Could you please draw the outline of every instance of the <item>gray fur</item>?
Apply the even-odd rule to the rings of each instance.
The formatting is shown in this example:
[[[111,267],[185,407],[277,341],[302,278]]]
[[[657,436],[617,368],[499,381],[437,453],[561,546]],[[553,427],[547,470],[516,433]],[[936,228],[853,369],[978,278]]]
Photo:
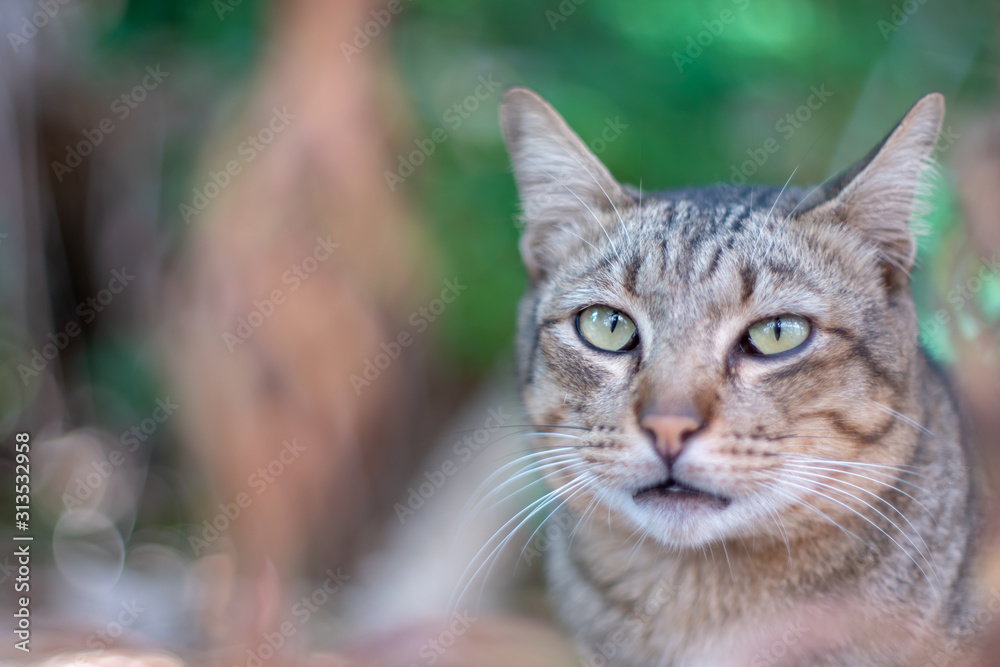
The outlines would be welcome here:
[[[508,91],[500,114],[526,216],[522,250],[533,282],[520,307],[517,365],[525,404],[535,423],[578,437],[565,471],[555,470],[548,481],[555,487],[581,479],[562,508],[579,522],[573,538],[556,546],[548,559],[552,598],[585,657],[615,665],[915,665],[939,655],[966,665],[976,630],[974,487],[957,408],[942,378],[919,348],[916,317],[907,277],[916,247],[910,225],[920,201],[921,180],[943,116],[943,98],[933,94],[920,101],[880,147],[841,180],[826,188],[708,187],[649,194],[619,184],[542,99],[524,88]],[[673,478],[731,501],[723,510],[699,505],[684,513],[636,504],[633,493],[664,478],[665,469],[638,417],[650,409],[691,411],[705,421],[672,467]],[[783,312],[807,316],[814,332],[801,349],[771,360],[740,354],[739,341],[751,323]],[[576,332],[575,315],[595,303],[628,313],[640,331],[640,344],[630,352],[606,353],[587,346]],[[803,622],[811,628],[789,644],[787,623]],[[542,452],[567,445],[565,437],[539,441]],[[777,640],[787,643],[780,657],[765,653]]]

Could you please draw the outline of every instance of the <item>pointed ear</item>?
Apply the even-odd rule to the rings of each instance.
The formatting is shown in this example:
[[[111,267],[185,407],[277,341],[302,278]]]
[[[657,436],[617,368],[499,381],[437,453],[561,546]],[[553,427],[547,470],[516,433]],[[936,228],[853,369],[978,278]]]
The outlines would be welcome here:
[[[809,215],[820,215],[827,219],[833,219],[859,230],[877,247],[888,269],[894,268],[908,275],[916,256],[915,219],[920,217],[927,192],[926,173],[934,168],[931,156],[941,128],[945,110],[944,97],[938,93],[931,93],[917,102],[887,137],[871,153],[825,188],[809,198],[815,202],[803,202],[806,208],[814,207]]]
[[[534,92],[524,88],[512,88],[505,93],[500,109],[500,120],[520,196],[525,226],[521,241],[522,256],[532,277],[537,278],[559,263],[576,247],[604,237],[603,228],[618,224],[617,213],[633,202],[606,168],[550,105]]]

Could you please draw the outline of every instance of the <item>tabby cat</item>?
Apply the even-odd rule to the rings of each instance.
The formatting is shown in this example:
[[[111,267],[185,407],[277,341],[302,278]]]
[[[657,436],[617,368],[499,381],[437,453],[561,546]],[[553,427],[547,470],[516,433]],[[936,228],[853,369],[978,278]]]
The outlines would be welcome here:
[[[532,91],[515,87],[505,94],[500,118],[523,208],[522,254],[531,280],[519,312],[518,373],[524,402],[532,420],[550,434],[539,439],[538,460],[561,508],[577,521],[547,554],[551,597],[587,664],[624,666],[841,665],[848,666],[969,664],[986,606],[975,587],[976,487],[959,410],[944,378],[921,349],[909,280],[917,249],[913,232],[945,106],[940,93],[924,96],[870,155],[839,177],[813,188],[716,186],[651,193],[618,183],[551,106]]]

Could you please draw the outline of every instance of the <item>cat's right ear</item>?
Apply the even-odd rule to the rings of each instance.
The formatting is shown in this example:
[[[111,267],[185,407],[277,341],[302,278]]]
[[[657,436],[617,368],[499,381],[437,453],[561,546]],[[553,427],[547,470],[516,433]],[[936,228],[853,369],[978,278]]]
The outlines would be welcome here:
[[[617,215],[609,218],[609,214],[620,210],[633,202],[606,168],[552,107],[533,91],[516,86],[505,93],[500,109],[501,125],[519,191],[525,225],[521,240],[521,253],[530,274],[536,279],[561,262],[571,250],[586,243],[594,244],[603,237],[602,226],[617,223]]]
[[[858,230],[878,249],[880,257],[886,266],[908,276],[917,254],[916,232],[921,228],[917,223],[928,196],[927,172],[933,170],[932,154],[941,128],[945,111],[944,96],[933,92],[919,100],[883,141],[862,160],[825,187],[817,190],[800,205],[805,211],[813,207],[812,214],[837,221]]]

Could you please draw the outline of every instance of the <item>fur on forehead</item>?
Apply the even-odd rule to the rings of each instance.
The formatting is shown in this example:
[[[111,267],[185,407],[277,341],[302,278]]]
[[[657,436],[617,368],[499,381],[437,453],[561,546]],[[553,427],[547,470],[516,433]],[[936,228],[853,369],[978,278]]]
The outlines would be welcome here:
[[[838,226],[826,224],[806,225],[786,218],[787,210],[779,216],[769,209],[747,211],[746,207],[703,209],[690,200],[645,201],[642,209],[623,220],[630,233],[618,228],[595,249],[579,246],[545,277],[542,293],[546,316],[568,313],[588,303],[601,303],[626,310],[649,297],[662,304],[662,297],[670,297],[669,303],[697,303],[707,311],[724,311],[735,315],[749,309],[762,314],[798,308],[821,316],[825,310],[820,294],[848,282],[855,289],[878,283],[877,251]],[[740,299],[742,275],[749,271],[754,277],[753,300]],[[704,231],[705,239],[692,245],[692,235]],[[808,249],[820,245],[828,250],[818,254]]]
[[[581,241],[564,249],[560,263],[551,267],[545,276],[547,280],[577,280],[585,276],[605,280],[599,269],[609,268],[634,270],[658,259],[659,275],[686,281],[702,278],[719,264],[734,262],[754,269],[769,264],[780,267],[788,274],[799,264],[815,266],[830,263],[836,254],[845,254],[847,261],[865,264],[878,257],[877,249],[865,244],[863,236],[830,220],[806,220],[795,215],[795,207],[805,192],[801,189],[788,189],[777,206],[770,205],[779,192],[777,188],[761,188],[757,205],[751,208],[747,203],[729,204],[706,201],[716,188],[705,188],[695,191],[703,199],[679,198],[668,192],[645,197],[642,204],[622,213],[622,221],[606,220],[604,229],[586,243]],[[816,253],[817,248],[826,248],[826,253]]]

